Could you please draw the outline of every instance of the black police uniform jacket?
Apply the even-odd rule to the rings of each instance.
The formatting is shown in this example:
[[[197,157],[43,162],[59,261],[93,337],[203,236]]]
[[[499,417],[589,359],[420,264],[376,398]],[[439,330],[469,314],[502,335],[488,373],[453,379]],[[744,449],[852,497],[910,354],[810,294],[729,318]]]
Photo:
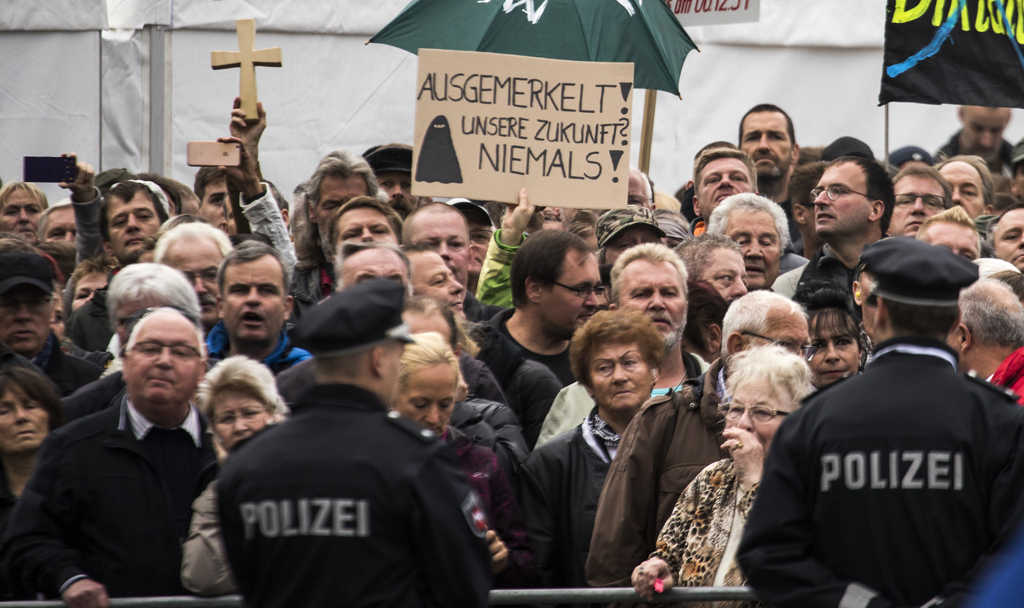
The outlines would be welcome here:
[[[228,458],[218,483],[219,509],[226,551],[247,605],[258,608],[389,606],[400,607],[441,606],[485,606],[491,585],[490,556],[484,538],[486,524],[451,448],[409,420],[390,416],[375,395],[358,387],[334,384],[313,386],[294,407],[292,419],[255,437]]]
[[[132,429],[124,406],[91,415],[57,429],[44,442],[34,474],[9,518],[2,548],[4,565],[19,592],[43,593],[50,597],[59,597],[60,586],[75,576],[84,574],[105,585],[110,597],[174,596],[187,594],[180,581],[182,531],[177,527],[165,486]],[[191,499],[197,498],[217,475],[216,457],[205,421],[201,419],[202,443],[199,454],[198,473]]]
[[[866,371],[808,398],[802,409],[787,417],[774,437],[757,497],[746,526],[737,558],[759,598],[776,606],[877,608],[894,605],[921,605],[937,596],[955,597],[982,559],[1007,532],[1024,487],[1024,460],[1021,453],[1023,410],[1002,390],[954,371],[955,354],[944,343],[928,338],[901,338],[880,343]]]

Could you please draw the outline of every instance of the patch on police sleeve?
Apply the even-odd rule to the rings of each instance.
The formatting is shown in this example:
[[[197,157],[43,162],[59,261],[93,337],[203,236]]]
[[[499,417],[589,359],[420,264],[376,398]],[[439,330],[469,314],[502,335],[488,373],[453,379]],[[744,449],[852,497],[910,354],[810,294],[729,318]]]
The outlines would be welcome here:
[[[479,503],[479,499],[474,491],[470,490],[466,498],[462,504],[462,510],[470,528],[477,537],[484,538],[488,529],[486,517]]]

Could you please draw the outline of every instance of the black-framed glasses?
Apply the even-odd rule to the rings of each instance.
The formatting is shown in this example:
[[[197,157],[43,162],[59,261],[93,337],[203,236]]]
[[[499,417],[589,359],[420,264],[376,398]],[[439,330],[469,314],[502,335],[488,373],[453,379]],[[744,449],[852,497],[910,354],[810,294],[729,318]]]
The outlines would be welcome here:
[[[833,184],[825,188],[820,188],[820,187],[812,189],[810,194],[812,201],[817,199],[823,192],[827,194],[828,199],[834,201],[848,194],[856,194],[870,198],[866,193],[857,192],[845,186],[837,184]]]
[[[914,204],[919,197],[922,201],[923,205],[930,210],[935,211],[944,211],[947,207],[947,199],[942,196],[930,194],[906,193],[895,196],[895,206],[910,206]]]
[[[556,281],[552,281],[552,283],[573,292],[577,297],[585,299],[592,293],[596,296],[600,297],[604,294],[606,287],[600,284],[592,286],[580,287],[573,287],[562,284]]]
[[[735,402],[727,402],[719,404],[719,412],[728,420],[739,420],[746,411],[753,421],[759,423],[766,423],[778,416],[787,416],[790,412],[781,411],[767,406],[757,405],[747,407]]]
[[[741,334],[757,338],[770,342],[783,348],[793,353],[804,357],[807,361],[811,360],[817,351],[817,347],[810,345],[800,345],[790,342],[780,340],[747,331],[742,331]]]

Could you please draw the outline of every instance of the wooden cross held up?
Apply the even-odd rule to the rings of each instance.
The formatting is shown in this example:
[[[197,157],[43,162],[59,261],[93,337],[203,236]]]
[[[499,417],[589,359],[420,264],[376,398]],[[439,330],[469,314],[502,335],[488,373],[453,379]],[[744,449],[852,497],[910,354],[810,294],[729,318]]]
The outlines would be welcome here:
[[[280,47],[255,50],[255,21],[251,19],[239,19],[236,24],[239,52],[227,51],[211,51],[212,68],[216,70],[232,68],[240,68],[240,87],[241,109],[245,111],[247,123],[258,120],[257,104],[258,100],[255,73],[255,66],[270,67],[282,67],[282,53]]]

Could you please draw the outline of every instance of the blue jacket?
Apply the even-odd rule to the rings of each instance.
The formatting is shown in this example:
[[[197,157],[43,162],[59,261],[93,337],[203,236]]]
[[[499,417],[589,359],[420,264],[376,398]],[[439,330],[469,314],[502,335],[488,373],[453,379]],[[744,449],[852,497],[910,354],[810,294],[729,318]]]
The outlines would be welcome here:
[[[303,349],[292,346],[286,332],[282,329],[279,334],[277,345],[273,351],[260,362],[265,365],[276,375],[295,364],[310,358],[311,354]],[[206,344],[209,361],[216,362],[228,357],[230,348],[228,336],[223,321],[219,321],[210,331],[207,337]]]

